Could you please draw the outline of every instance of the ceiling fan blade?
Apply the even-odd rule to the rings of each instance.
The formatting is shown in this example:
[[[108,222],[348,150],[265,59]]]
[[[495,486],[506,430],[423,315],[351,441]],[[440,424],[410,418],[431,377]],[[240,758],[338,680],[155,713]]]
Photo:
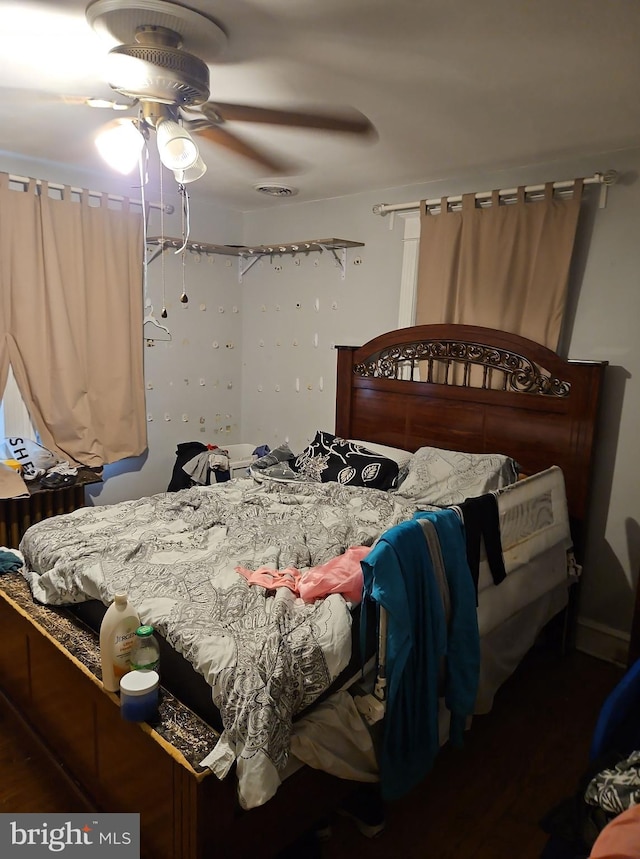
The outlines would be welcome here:
[[[260,151],[251,144],[249,144],[230,132],[218,126],[205,126],[194,130],[195,134],[202,136],[213,143],[251,160],[273,174],[284,175],[294,170],[293,165],[279,160]]]
[[[209,102],[200,106],[202,111],[211,122],[230,121],[236,121],[264,123],[304,128],[313,128],[330,131],[343,132],[359,134],[367,134],[373,132],[373,126],[368,118],[356,111],[349,115],[318,113],[305,111],[285,110],[221,102]]]

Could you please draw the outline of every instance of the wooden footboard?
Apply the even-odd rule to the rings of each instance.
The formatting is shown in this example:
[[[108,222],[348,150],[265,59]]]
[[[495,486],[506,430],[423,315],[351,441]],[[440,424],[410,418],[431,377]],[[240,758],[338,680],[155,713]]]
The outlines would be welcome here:
[[[105,811],[140,812],[142,855],[159,859],[202,859],[209,857],[272,856],[323,816],[350,790],[350,784],[306,768],[285,781],[275,798],[263,807],[244,812],[237,803],[235,775],[221,781],[196,763],[216,743],[217,733],[163,689],[158,722],[152,726],[122,721],[117,695],[105,691],[99,678],[99,654],[96,634],[80,625],[66,611],[34,604],[28,586],[19,574],[4,574],[0,586],[0,692],[50,754],[76,783],[84,800],[83,808],[63,809],[71,813],[89,807]]]

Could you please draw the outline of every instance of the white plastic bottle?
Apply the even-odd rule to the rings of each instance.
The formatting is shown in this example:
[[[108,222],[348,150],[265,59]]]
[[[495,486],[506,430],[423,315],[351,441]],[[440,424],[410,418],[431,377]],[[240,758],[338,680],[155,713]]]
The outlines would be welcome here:
[[[139,616],[128,600],[128,595],[124,593],[116,593],[113,602],[108,608],[103,618],[100,629],[100,652],[103,684],[105,689],[114,692],[119,690],[119,682],[121,677],[130,670],[129,659],[131,650],[135,641],[137,629],[140,625]]]

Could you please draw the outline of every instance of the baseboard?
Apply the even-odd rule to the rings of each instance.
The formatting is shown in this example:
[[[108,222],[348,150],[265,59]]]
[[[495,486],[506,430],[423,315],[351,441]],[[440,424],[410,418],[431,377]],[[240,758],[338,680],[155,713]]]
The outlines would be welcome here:
[[[576,623],[575,638],[575,645],[576,649],[606,661],[626,667],[627,663],[630,636],[618,630],[585,618],[578,618]]]

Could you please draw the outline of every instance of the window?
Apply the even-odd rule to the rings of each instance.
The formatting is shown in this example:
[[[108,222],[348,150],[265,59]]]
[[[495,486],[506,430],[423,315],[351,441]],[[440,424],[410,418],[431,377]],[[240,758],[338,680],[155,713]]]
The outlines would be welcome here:
[[[16,383],[11,367],[10,367],[6,386],[3,397],[0,403],[0,426],[1,438],[14,437],[27,438],[39,442],[39,438]]]

